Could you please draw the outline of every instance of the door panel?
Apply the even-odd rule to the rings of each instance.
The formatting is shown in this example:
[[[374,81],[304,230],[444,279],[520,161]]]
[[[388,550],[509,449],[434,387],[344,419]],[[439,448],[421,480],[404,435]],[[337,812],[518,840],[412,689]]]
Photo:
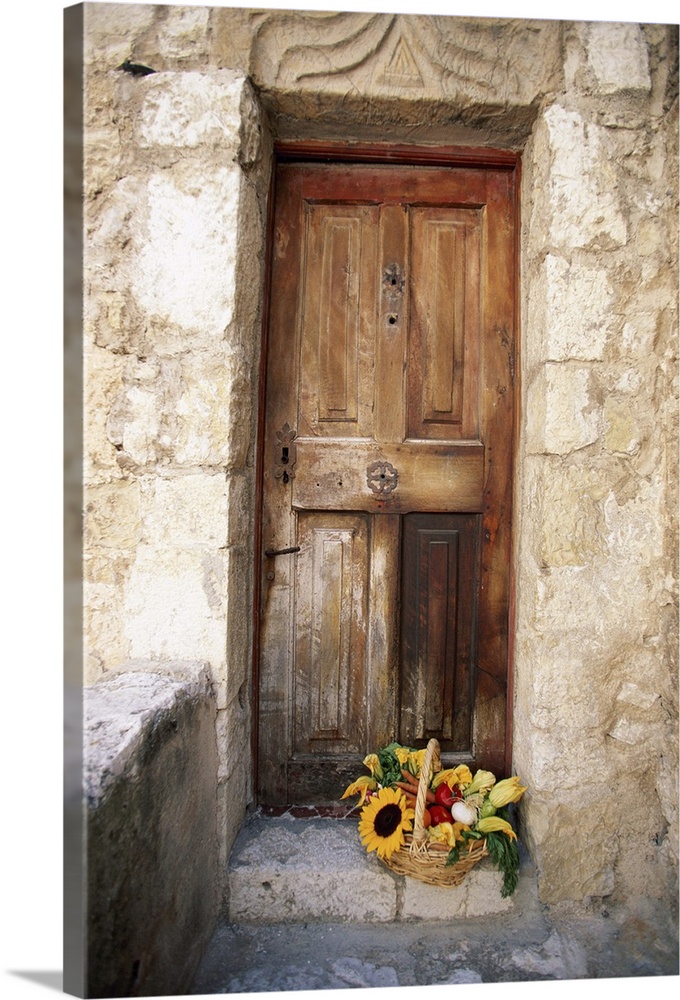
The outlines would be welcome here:
[[[478,430],[479,296],[480,215],[478,210],[463,210],[437,207],[433,209],[416,208],[411,211],[413,305],[411,315],[408,378],[409,412],[408,436],[414,438],[449,440],[477,438]]]
[[[278,166],[270,286],[262,514],[263,551],[297,550],[262,558],[259,682],[259,797],[264,803],[336,802],[366,753],[395,738],[419,746],[436,734],[447,758],[501,770],[505,751],[514,379],[514,171],[506,168],[483,169],[286,163]]]
[[[407,744],[419,743],[437,737],[442,750],[472,755],[472,704],[471,691],[474,635],[477,603],[476,571],[480,524],[480,515],[433,515],[411,514],[404,518],[403,564],[403,624],[401,670],[401,734]]]

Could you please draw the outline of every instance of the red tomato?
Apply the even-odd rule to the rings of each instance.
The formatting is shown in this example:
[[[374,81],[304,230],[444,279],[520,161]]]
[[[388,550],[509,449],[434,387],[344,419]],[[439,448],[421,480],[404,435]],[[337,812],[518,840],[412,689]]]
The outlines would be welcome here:
[[[429,805],[430,818],[432,827],[436,826],[444,822],[452,823],[452,818],[449,810],[442,805]]]
[[[446,783],[442,783],[435,789],[435,797],[437,804],[444,806],[449,809],[454,802],[462,797],[457,789],[453,791]]]

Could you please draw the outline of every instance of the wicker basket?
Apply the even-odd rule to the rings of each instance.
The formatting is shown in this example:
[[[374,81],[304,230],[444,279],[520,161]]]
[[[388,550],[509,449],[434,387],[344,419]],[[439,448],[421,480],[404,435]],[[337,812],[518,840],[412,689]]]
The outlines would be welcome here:
[[[446,861],[450,850],[448,846],[429,840],[423,825],[423,818],[430,772],[441,770],[439,742],[432,738],[428,744],[421,769],[415,809],[414,829],[412,833],[405,834],[405,845],[383,861],[394,873],[410,876],[428,884],[447,887],[459,885],[476,863],[488,855],[485,839],[469,841],[468,845],[461,848],[461,857],[457,863],[447,866]]]

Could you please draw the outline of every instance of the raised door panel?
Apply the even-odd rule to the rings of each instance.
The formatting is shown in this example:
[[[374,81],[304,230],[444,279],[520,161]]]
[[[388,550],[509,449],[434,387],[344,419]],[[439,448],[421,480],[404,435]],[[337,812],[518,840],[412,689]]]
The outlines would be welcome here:
[[[478,396],[480,316],[480,213],[477,209],[424,208],[411,208],[411,246],[412,300],[408,376],[408,434],[409,438],[442,440],[477,439],[479,434]]]
[[[377,207],[348,206],[333,204],[308,204],[306,208],[302,261],[304,289],[300,375],[299,436],[304,437],[368,437],[373,435],[375,332],[375,308],[377,263]]]
[[[437,738],[443,751],[472,756],[472,693],[477,594],[476,581],[481,517],[477,515],[409,515],[404,520],[402,591],[401,717],[400,735],[403,742],[416,746],[424,746],[430,738]]]

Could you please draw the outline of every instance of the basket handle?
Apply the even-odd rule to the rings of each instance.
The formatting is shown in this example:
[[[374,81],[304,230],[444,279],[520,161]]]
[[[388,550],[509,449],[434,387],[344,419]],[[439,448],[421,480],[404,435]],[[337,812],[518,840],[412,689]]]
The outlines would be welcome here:
[[[433,738],[428,742],[420,773],[418,791],[416,799],[413,840],[420,845],[426,838],[425,828],[423,822],[425,805],[430,773],[432,771],[436,772],[441,770],[440,747],[437,739]]]

